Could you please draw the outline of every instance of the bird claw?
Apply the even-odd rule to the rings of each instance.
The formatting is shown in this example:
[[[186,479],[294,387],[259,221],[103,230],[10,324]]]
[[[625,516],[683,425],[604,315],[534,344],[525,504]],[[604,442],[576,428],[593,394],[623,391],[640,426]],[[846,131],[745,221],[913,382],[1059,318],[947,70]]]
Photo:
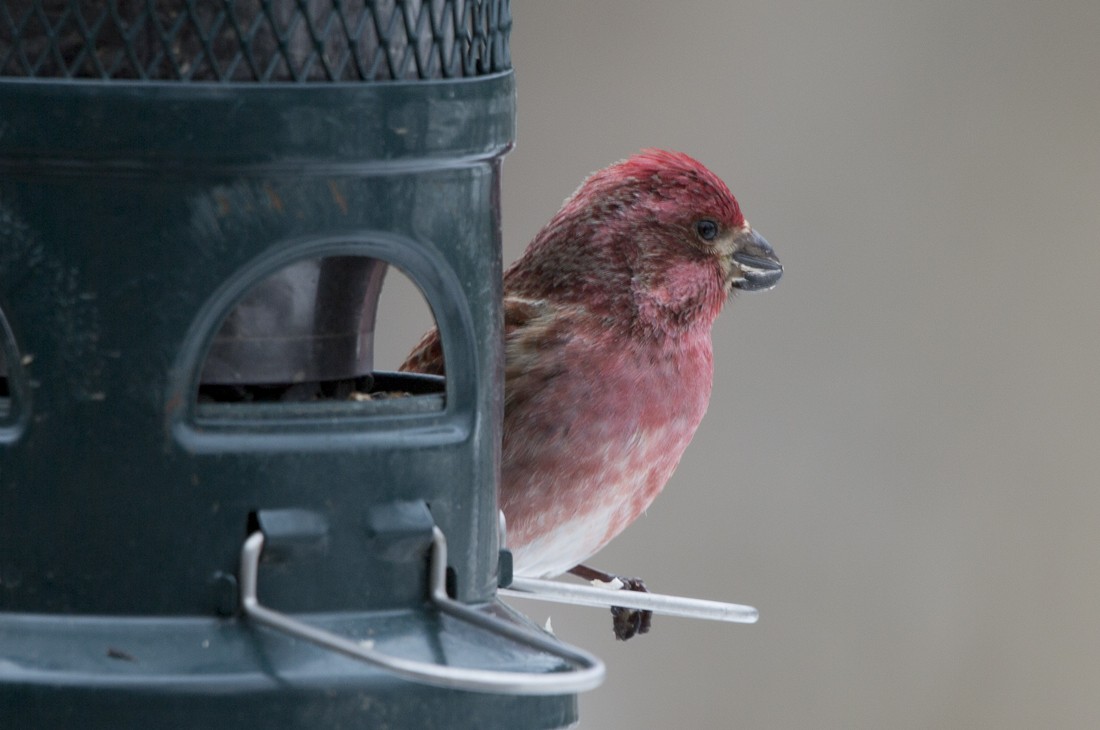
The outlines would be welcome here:
[[[651,627],[652,611],[617,606],[613,606],[611,610],[613,621],[613,630],[617,640],[625,641],[639,634],[648,633]],[[627,578],[595,569],[582,564],[574,567],[569,572],[580,578],[594,582],[598,581],[605,584],[619,583],[618,589],[649,593],[642,578]]]
[[[617,640],[625,641],[639,634],[645,634],[650,631],[652,619],[652,611],[647,610],[613,606],[611,610],[613,621],[613,630]],[[643,580],[639,578],[627,578],[616,576],[623,584],[622,590],[628,590],[640,592],[649,592]]]

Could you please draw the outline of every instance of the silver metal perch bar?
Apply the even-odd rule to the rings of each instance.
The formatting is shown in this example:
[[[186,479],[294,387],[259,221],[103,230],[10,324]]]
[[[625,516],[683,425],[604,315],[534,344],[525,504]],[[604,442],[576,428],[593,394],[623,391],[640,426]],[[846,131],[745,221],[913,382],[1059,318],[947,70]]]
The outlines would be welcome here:
[[[515,577],[509,587],[498,591],[501,596],[515,598],[600,607],[610,607],[615,606],[652,611],[660,614],[699,619],[748,624],[756,623],[759,617],[759,611],[752,606],[670,595],[573,584],[550,580]]]

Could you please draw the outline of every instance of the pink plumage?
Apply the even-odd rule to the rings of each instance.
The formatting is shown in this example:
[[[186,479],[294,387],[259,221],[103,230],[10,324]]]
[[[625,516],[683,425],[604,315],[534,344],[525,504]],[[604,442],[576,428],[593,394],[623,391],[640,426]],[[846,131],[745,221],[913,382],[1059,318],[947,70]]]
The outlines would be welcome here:
[[[706,411],[712,384],[711,326],[733,289],[753,290],[773,287],[783,270],[767,242],[750,228],[730,190],[718,177],[688,155],[660,150],[646,150],[589,176],[504,275],[505,408],[500,503],[508,522],[508,536],[517,575],[545,577],[561,574],[588,559],[648,508],[671,476]],[[405,370],[442,373],[443,365],[437,334],[428,333],[401,368]]]

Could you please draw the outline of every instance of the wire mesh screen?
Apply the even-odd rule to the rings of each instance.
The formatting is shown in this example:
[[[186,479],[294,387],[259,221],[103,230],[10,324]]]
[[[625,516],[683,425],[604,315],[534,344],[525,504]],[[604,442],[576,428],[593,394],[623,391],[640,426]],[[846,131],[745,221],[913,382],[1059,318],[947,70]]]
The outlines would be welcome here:
[[[0,0],[0,76],[82,79],[130,79],[202,82],[324,82],[405,80],[480,76],[511,68],[508,40],[511,23],[509,0]]]

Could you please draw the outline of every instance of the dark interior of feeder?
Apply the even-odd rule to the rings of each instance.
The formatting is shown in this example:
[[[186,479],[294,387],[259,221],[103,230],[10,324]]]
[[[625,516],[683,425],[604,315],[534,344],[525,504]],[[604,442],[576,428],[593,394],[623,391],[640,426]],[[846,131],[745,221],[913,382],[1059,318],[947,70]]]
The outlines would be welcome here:
[[[14,354],[15,350],[3,311],[0,309],[0,418],[4,418],[9,415],[11,406],[11,386],[9,380],[8,349]]]
[[[8,398],[10,395],[8,380],[8,374],[5,355],[2,347],[0,347],[0,398]]]
[[[220,325],[208,351],[197,394],[199,404],[346,403],[362,404],[415,399],[420,401],[411,410],[425,411],[424,395],[443,408],[444,377],[395,371],[406,355],[435,321],[419,289],[398,269],[377,258],[340,255],[295,262],[258,282],[240,298]],[[409,289],[419,294],[420,308],[410,310],[410,302],[418,299]],[[375,369],[380,361],[386,368]]]

